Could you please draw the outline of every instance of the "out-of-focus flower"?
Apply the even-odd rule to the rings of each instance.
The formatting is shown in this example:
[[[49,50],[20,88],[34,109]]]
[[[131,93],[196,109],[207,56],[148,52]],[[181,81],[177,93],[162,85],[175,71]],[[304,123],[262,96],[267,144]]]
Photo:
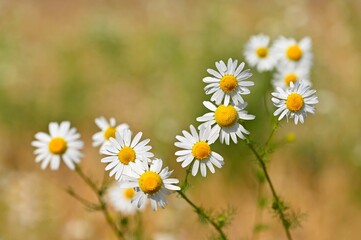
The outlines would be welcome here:
[[[217,105],[221,104],[224,98],[224,105],[227,106],[231,102],[236,104],[245,102],[244,101],[241,95],[250,94],[249,86],[253,86],[255,84],[251,81],[244,81],[252,76],[249,69],[242,72],[245,65],[243,62],[238,66],[238,60],[233,61],[231,58],[228,60],[227,67],[223,60],[215,63],[218,72],[212,69],[207,69],[207,72],[213,76],[203,78],[203,82],[208,84],[204,89],[206,94],[212,94],[211,101],[215,101]]]
[[[105,143],[109,142],[109,140],[111,137],[115,138],[115,134],[117,130],[119,132],[125,129],[129,129],[128,125],[124,123],[122,124],[116,125],[116,121],[115,118],[110,118],[108,122],[107,118],[101,117],[95,119],[96,126],[97,125],[101,130],[93,135],[93,146],[98,147],[96,146],[101,146],[100,148],[100,152]]]
[[[259,35],[252,36],[245,46],[244,54],[245,58],[251,67],[256,67],[258,72],[268,71],[272,70],[276,64],[277,63],[277,59],[270,50],[269,46],[270,42],[270,38],[267,36],[263,34],[259,34]]]
[[[94,233],[94,229],[92,225],[88,222],[80,219],[71,219],[66,222],[62,233],[63,237],[62,239],[70,239],[79,240],[86,239],[90,239],[93,237]]]
[[[200,168],[202,177],[206,177],[206,170],[207,166],[212,173],[215,173],[215,168],[212,166],[214,165],[219,168],[221,168],[223,164],[223,157],[217,153],[212,150],[210,145],[218,139],[218,134],[215,130],[211,131],[211,125],[201,126],[199,134],[192,124],[190,128],[191,133],[185,131],[182,132],[184,136],[177,135],[176,138],[179,142],[175,142],[175,146],[185,149],[185,150],[176,151],[175,155],[178,156],[176,162],[182,162],[182,167],[184,168],[194,161],[192,169],[192,175],[195,176]]]
[[[298,125],[298,122],[304,123],[304,119],[305,119],[308,113],[314,114],[315,109],[314,105],[318,103],[318,99],[316,95],[315,97],[316,90],[310,90],[310,86],[303,81],[299,82],[298,81],[294,84],[290,82],[290,88],[284,90],[278,87],[275,92],[272,93],[273,96],[272,101],[274,105],[278,108],[274,113],[274,116],[280,115],[279,116],[278,120],[280,120],[284,117],[290,118],[294,118],[294,123]]]
[[[304,81],[306,85],[310,85],[311,87],[311,83],[309,79],[309,69],[301,66],[290,65],[292,66],[281,66],[277,67],[277,70],[274,75],[272,82],[274,88],[281,87],[279,88],[285,89],[289,88],[291,82],[295,83],[297,81]]]
[[[208,125],[212,126],[212,132],[218,133],[221,143],[225,142],[228,146],[230,143],[230,137],[234,143],[237,143],[237,137],[241,139],[245,139],[245,136],[242,134],[250,134],[239,122],[239,120],[253,120],[256,116],[248,114],[244,109],[247,105],[247,103],[240,104],[236,105],[230,105],[226,106],[224,105],[216,106],[208,101],[204,101],[203,103],[205,107],[212,111],[207,113],[202,116],[197,118],[197,121],[204,122],[198,127],[200,128],[204,125]]]
[[[135,213],[138,210],[144,211],[146,205],[145,204],[139,208],[138,208],[133,204],[131,202],[132,198],[134,197],[136,193],[136,189],[132,188],[122,188],[118,185],[120,184],[115,184],[115,185],[109,188],[108,191],[108,197],[109,203],[115,210],[127,215],[131,215]]]
[[[275,41],[271,49],[272,53],[276,56],[279,61],[279,64],[289,66],[289,65],[294,66],[300,66],[309,69],[312,63],[313,57],[311,50],[312,46],[312,42],[310,38],[306,37],[302,39],[298,42],[292,38],[286,38],[282,36]]]
[[[116,132],[116,138],[110,138],[109,143],[105,144],[101,152],[103,154],[108,156],[101,159],[101,162],[109,164],[105,168],[106,172],[111,169],[109,176],[113,176],[115,173],[115,179],[118,180],[123,176],[121,175],[131,172],[131,169],[129,165],[130,162],[134,162],[136,159],[147,162],[151,160],[149,158],[155,156],[150,151],[152,147],[147,145],[151,140],[147,139],[140,142],[142,136],[142,132],[137,133],[132,140],[132,133],[128,128],[120,132]]]
[[[53,170],[57,170],[60,165],[60,161],[63,160],[68,167],[72,170],[76,169],[74,163],[79,163],[80,159],[83,155],[80,150],[83,146],[83,143],[80,139],[80,135],[75,128],[70,128],[70,122],[64,121],[59,124],[55,122],[51,122],[49,125],[49,131],[50,135],[43,132],[39,132],[35,134],[36,140],[32,142],[32,146],[38,148],[33,152],[37,155],[35,159],[36,162],[41,162],[41,168],[44,169],[50,164],[50,168]]]

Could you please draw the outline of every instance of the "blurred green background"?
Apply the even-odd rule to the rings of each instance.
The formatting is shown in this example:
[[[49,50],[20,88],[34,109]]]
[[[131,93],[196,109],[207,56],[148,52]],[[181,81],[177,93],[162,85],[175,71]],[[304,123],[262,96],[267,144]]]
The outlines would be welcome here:
[[[202,78],[207,76],[206,68],[214,68],[214,62],[231,57],[243,61],[243,47],[251,35],[265,33],[274,39],[281,35],[298,39],[309,35],[312,39],[315,58],[311,78],[319,97],[316,115],[308,117],[305,124],[296,126],[285,121],[274,139],[281,140],[290,133],[296,134],[296,142],[285,144],[272,155],[270,169],[276,187],[289,206],[306,214],[301,227],[293,231],[295,239],[335,240],[361,239],[361,100],[360,96],[361,84],[361,0],[312,0],[194,1],[186,0],[124,1],[108,0],[104,1],[2,0],[0,4],[0,240],[37,239],[114,239],[101,214],[88,212],[77,202],[65,193],[64,189],[70,185],[89,198],[96,199],[76,175],[63,165],[59,171],[42,170],[34,161],[33,149],[30,144],[36,131],[47,131],[48,121],[70,120],[81,133],[86,145],[82,168],[95,179],[101,180],[105,166],[99,162],[101,157],[91,145],[91,135],[98,131],[93,119],[99,116],[114,117],[120,122],[127,122],[134,131],[143,131],[145,137],[150,138],[154,153],[175,170],[174,175],[179,178],[184,177],[184,170],[175,161],[174,137],[191,124],[197,124],[195,118],[205,113],[202,101],[210,99],[204,94]],[[217,143],[214,149],[225,157],[225,166],[213,176],[191,178],[192,187],[189,191],[189,196],[204,207],[218,210],[232,205],[237,211],[232,223],[225,230],[231,239],[251,239],[257,206],[258,183],[254,173],[257,165],[249,151],[241,144],[225,147]],[[156,212],[148,211],[144,215],[146,239],[206,239],[214,230],[198,222],[197,217],[185,203],[173,194],[167,209]],[[270,73],[260,74],[253,70],[256,85],[246,99],[249,103],[248,111],[257,116],[255,121],[244,124],[256,140],[264,142],[272,126],[272,106],[265,107],[264,100],[270,102]],[[270,196],[267,188],[265,192],[269,201],[262,220],[268,227],[258,235],[258,239],[285,239],[283,231],[270,209]]]

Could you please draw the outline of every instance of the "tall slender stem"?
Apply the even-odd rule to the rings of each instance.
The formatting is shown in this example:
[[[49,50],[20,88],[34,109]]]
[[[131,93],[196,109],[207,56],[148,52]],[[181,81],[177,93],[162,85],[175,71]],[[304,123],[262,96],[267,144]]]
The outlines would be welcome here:
[[[286,233],[288,240],[292,240],[292,238],[291,234],[289,230],[289,224],[285,216],[285,214],[282,208],[280,207],[279,207],[281,202],[279,197],[275,189],[271,179],[267,170],[267,168],[264,160],[249,139],[247,139],[246,142],[248,147],[249,147],[256,157],[261,166],[266,178],[266,180],[270,188],[275,201],[277,205],[276,209],[282,222],[282,224]]]
[[[274,135],[274,134],[279,126],[279,121],[277,121],[273,126],[272,130],[269,135],[264,145],[264,152],[268,152],[268,148]],[[264,180],[261,181],[259,181],[258,189],[258,193],[257,197],[258,201],[259,202],[262,197],[263,193]],[[255,219],[254,227],[256,227],[257,224],[262,221],[262,213],[263,209],[258,209]],[[254,228],[253,231],[251,239],[254,240],[256,239],[256,233]]]
[[[267,151],[267,149],[272,139],[272,136],[273,138],[275,132],[279,126],[279,121],[277,121],[275,125],[274,125],[270,134],[265,144],[265,151]]]
[[[192,206],[197,213],[203,217],[216,229],[220,236],[222,240],[227,240],[227,238],[222,229],[213,219],[204,212],[201,208],[197,206],[187,197],[183,191],[179,190],[178,193],[188,204]]]

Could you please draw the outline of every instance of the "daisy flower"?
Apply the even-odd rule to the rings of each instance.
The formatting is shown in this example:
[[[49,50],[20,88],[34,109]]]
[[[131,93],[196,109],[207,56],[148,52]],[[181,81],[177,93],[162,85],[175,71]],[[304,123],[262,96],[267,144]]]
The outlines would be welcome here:
[[[105,118],[104,117],[100,117],[95,119],[95,123],[101,130],[93,135],[93,146],[95,147],[99,146],[103,147],[105,143],[109,142],[110,137],[115,138],[115,132],[117,131],[121,131],[125,129],[129,129],[128,125],[123,123],[123,124],[116,125],[116,121],[115,118],[110,118],[109,121]]]
[[[102,148],[101,153],[108,156],[101,159],[101,162],[109,164],[105,168],[106,171],[111,170],[109,176],[113,176],[115,173],[115,179],[119,180],[123,174],[132,171],[128,163],[133,162],[138,159],[147,162],[151,160],[149,158],[155,156],[149,151],[152,147],[147,145],[150,140],[148,139],[139,142],[142,136],[142,132],[137,133],[134,137],[133,140],[131,139],[132,133],[129,129],[124,129],[126,130],[120,132],[116,132],[116,138],[110,138],[109,143],[104,145],[103,150]]]
[[[120,188],[119,183],[114,185],[108,189],[108,195],[107,193],[109,203],[115,210],[122,213],[127,215],[131,215],[135,213],[138,210],[144,210],[146,205],[144,205],[140,208],[138,208],[134,205],[131,202],[137,191],[136,190],[138,189],[132,188]]]
[[[272,70],[276,64],[277,60],[273,55],[269,48],[270,38],[267,36],[263,34],[259,34],[259,35],[252,36],[248,42],[245,47],[244,54],[245,57],[247,61],[251,67],[256,67],[258,72],[268,71]]]
[[[318,99],[315,95],[316,90],[310,90],[310,86],[303,81],[299,82],[298,81],[295,83],[291,82],[290,87],[286,91],[278,87],[276,92],[271,93],[273,97],[272,100],[273,104],[278,108],[274,113],[274,116],[280,115],[279,116],[278,120],[281,120],[285,115],[287,118],[294,118],[294,123],[296,124],[299,122],[304,123],[304,120],[308,113],[314,114],[315,108],[313,105],[318,103]]]
[[[218,133],[221,143],[225,142],[228,146],[230,143],[230,137],[234,143],[237,143],[237,137],[241,139],[245,139],[245,136],[242,134],[250,134],[239,122],[239,120],[252,120],[256,117],[254,115],[250,115],[244,110],[247,105],[247,103],[240,104],[236,105],[224,105],[216,106],[208,101],[204,101],[202,104],[212,112],[207,113],[202,116],[197,118],[197,121],[204,122],[199,126],[199,130],[202,125],[208,125],[212,126],[212,132]]]
[[[298,42],[292,38],[286,38],[282,36],[275,40],[272,50],[273,54],[279,59],[280,63],[286,65],[300,66],[308,68],[310,67],[312,63],[313,55],[311,51],[312,45],[312,40],[308,37],[304,38]]]
[[[151,204],[152,209],[156,212],[158,204],[162,209],[167,205],[167,201],[164,195],[170,194],[170,190],[180,190],[179,186],[173,185],[179,183],[179,180],[174,178],[169,178],[173,171],[168,171],[168,167],[162,168],[163,163],[161,159],[154,159],[150,165],[150,167],[146,161],[139,161],[131,162],[130,164],[132,171],[128,173],[125,180],[120,182],[120,186],[124,188],[139,188],[140,191],[136,193],[132,200],[132,203],[139,208],[145,205],[148,198]]]
[[[193,125],[190,125],[190,133],[185,130],[182,132],[184,136],[177,135],[176,138],[179,142],[175,142],[175,146],[185,149],[185,150],[176,151],[175,155],[178,156],[176,162],[182,162],[182,167],[184,168],[188,166],[193,161],[192,171],[192,175],[195,176],[200,168],[202,177],[206,177],[206,166],[213,173],[215,173],[215,168],[212,166],[214,165],[219,168],[221,168],[223,164],[223,157],[217,153],[213,152],[210,145],[219,138],[215,128],[211,132],[211,126],[209,125],[205,126],[204,124],[200,129],[199,135]]]
[[[299,66],[286,66],[282,67],[278,67],[276,73],[275,73],[273,78],[272,83],[274,87],[275,88],[279,87],[283,89],[286,89],[290,87],[290,82],[303,81],[307,84],[305,85],[311,85],[311,83],[309,79],[309,70],[306,68]]]
[[[80,159],[83,155],[80,150],[83,146],[83,143],[80,139],[80,135],[75,128],[70,128],[70,121],[64,121],[59,124],[55,122],[51,122],[49,125],[49,134],[43,132],[39,132],[35,134],[36,141],[32,141],[32,146],[38,148],[33,152],[37,155],[35,159],[36,162],[41,162],[41,168],[44,169],[50,164],[50,168],[53,170],[57,170],[60,165],[60,161],[63,160],[66,165],[72,170],[76,169],[75,168],[75,163],[79,163]]]
[[[245,102],[244,101],[241,95],[249,94],[251,92],[247,87],[255,85],[252,81],[244,81],[252,76],[249,69],[242,72],[245,65],[243,62],[238,66],[238,61],[236,60],[234,61],[230,58],[227,65],[222,61],[216,62],[215,64],[218,72],[212,69],[207,69],[207,72],[213,76],[203,78],[203,82],[208,84],[204,89],[206,94],[212,94],[211,101],[215,101],[217,105],[221,104],[224,98],[224,105],[227,106],[231,101],[236,104]]]

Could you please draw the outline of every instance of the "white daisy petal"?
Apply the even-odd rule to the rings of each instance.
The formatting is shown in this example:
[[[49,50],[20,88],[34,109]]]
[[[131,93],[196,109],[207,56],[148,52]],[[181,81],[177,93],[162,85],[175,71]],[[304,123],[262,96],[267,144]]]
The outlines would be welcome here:
[[[206,177],[206,164],[202,162],[200,164],[201,175],[204,177]]]
[[[132,141],[131,146],[131,147],[135,147],[138,143],[142,135],[142,132],[139,132],[134,138]]]
[[[197,173],[199,168],[199,161],[197,160],[195,161],[194,162],[192,168],[192,174],[194,177]]]

